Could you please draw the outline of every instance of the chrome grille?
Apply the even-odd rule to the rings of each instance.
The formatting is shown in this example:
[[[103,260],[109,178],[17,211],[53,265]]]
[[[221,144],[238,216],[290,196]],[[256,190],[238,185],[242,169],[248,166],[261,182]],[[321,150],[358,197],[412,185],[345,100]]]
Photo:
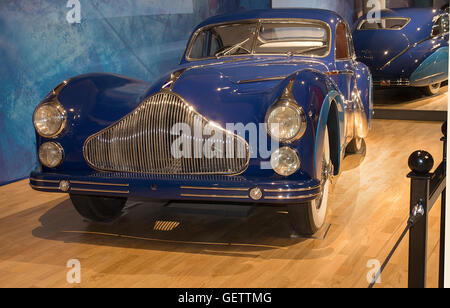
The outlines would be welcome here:
[[[162,91],[148,98],[135,110],[120,121],[95,135],[91,136],[85,143],[83,151],[85,159],[91,167],[99,171],[140,173],[170,175],[236,175],[245,171],[249,163],[249,147],[247,142],[242,138],[219,127],[202,116],[179,96],[169,91]],[[192,132],[175,135],[172,130],[178,123],[183,123]],[[192,155],[177,156],[172,153],[172,146]],[[199,129],[208,131],[212,134],[205,137],[203,133],[194,135]],[[204,151],[204,147],[213,149],[216,155],[211,155]]]

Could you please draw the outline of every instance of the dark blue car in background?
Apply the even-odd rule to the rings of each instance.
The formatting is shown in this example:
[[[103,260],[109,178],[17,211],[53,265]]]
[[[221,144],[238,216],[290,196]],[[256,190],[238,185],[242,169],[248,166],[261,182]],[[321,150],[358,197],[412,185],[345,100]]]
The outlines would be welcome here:
[[[353,32],[353,37],[358,60],[368,65],[373,75],[374,85],[382,87],[414,87],[423,88],[428,95],[433,95],[438,93],[442,83],[448,81],[449,21],[448,12],[437,9],[427,8],[405,8],[401,9],[381,10],[381,19],[377,21],[368,20],[367,17],[362,17],[355,25]]]
[[[301,234],[313,234],[325,223],[330,183],[333,176],[341,172],[341,163],[345,153],[363,152],[372,117],[372,77],[367,66],[356,61],[350,27],[342,17],[331,11],[311,9],[285,10],[259,10],[212,17],[198,26],[193,33],[180,65],[152,84],[118,75],[99,73],[77,76],[61,84],[40,103],[34,114],[40,168],[30,175],[30,184],[35,190],[69,194],[75,207],[81,215],[91,221],[104,222],[119,218],[128,198],[152,200],[175,200],[187,202],[213,202],[284,206],[288,208],[293,227]],[[269,154],[264,151],[274,141],[278,146],[271,148]]]

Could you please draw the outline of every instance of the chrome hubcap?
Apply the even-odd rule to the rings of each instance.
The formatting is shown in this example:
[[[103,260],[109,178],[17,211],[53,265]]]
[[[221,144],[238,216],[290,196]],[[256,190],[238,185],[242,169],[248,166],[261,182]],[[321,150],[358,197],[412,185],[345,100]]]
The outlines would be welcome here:
[[[324,188],[328,181],[330,181],[330,183],[333,183],[334,168],[331,162],[327,162],[327,161],[324,157],[322,164],[322,173],[320,187],[321,185],[321,191],[320,198],[316,200],[316,208],[319,209],[321,208],[324,195]]]

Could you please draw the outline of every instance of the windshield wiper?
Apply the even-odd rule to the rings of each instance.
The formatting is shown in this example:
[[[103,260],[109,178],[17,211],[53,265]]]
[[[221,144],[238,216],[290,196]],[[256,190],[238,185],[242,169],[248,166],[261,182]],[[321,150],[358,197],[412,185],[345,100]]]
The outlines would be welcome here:
[[[247,39],[232,46],[226,49],[215,54],[215,57],[218,58],[222,56],[226,56],[227,55],[233,51],[238,48],[239,48],[243,47],[241,46],[248,42],[251,38],[247,38]],[[248,52],[247,49],[246,51]]]
[[[328,47],[326,46],[322,46],[318,47],[314,47],[300,51],[296,52],[298,54],[303,54],[317,50],[318,50]]]

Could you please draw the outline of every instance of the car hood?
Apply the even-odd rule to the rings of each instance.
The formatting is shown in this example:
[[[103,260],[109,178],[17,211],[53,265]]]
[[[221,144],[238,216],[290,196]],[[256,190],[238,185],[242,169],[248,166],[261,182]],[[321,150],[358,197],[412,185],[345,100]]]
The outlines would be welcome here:
[[[269,59],[262,57],[255,58],[253,57],[237,57],[239,58],[230,59],[230,58],[197,65],[189,65],[184,68],[190,71],[194,72],[209,71],[213,71],[227,78],[234,83],[245,81],[268,78],[274,77],[287,76],[299,70],[306,68],[312,68],[321,71],[328,71],[326,64],[321,61],[301,58],[273,57]]]
[[[252,59],[244,57],[203,64],[182,67],[177,71],[181,73],[174,83],[172,90],[181,96],[199,112],[211,120],[223,125],[230,123],[263,123],[266,111],[281,94],[285,80],[291,75],[303,69],[314,69],[320,71],[328,71],[327,67],[323,62],[290,58],[275,58],[270,60],[262,59]]]

